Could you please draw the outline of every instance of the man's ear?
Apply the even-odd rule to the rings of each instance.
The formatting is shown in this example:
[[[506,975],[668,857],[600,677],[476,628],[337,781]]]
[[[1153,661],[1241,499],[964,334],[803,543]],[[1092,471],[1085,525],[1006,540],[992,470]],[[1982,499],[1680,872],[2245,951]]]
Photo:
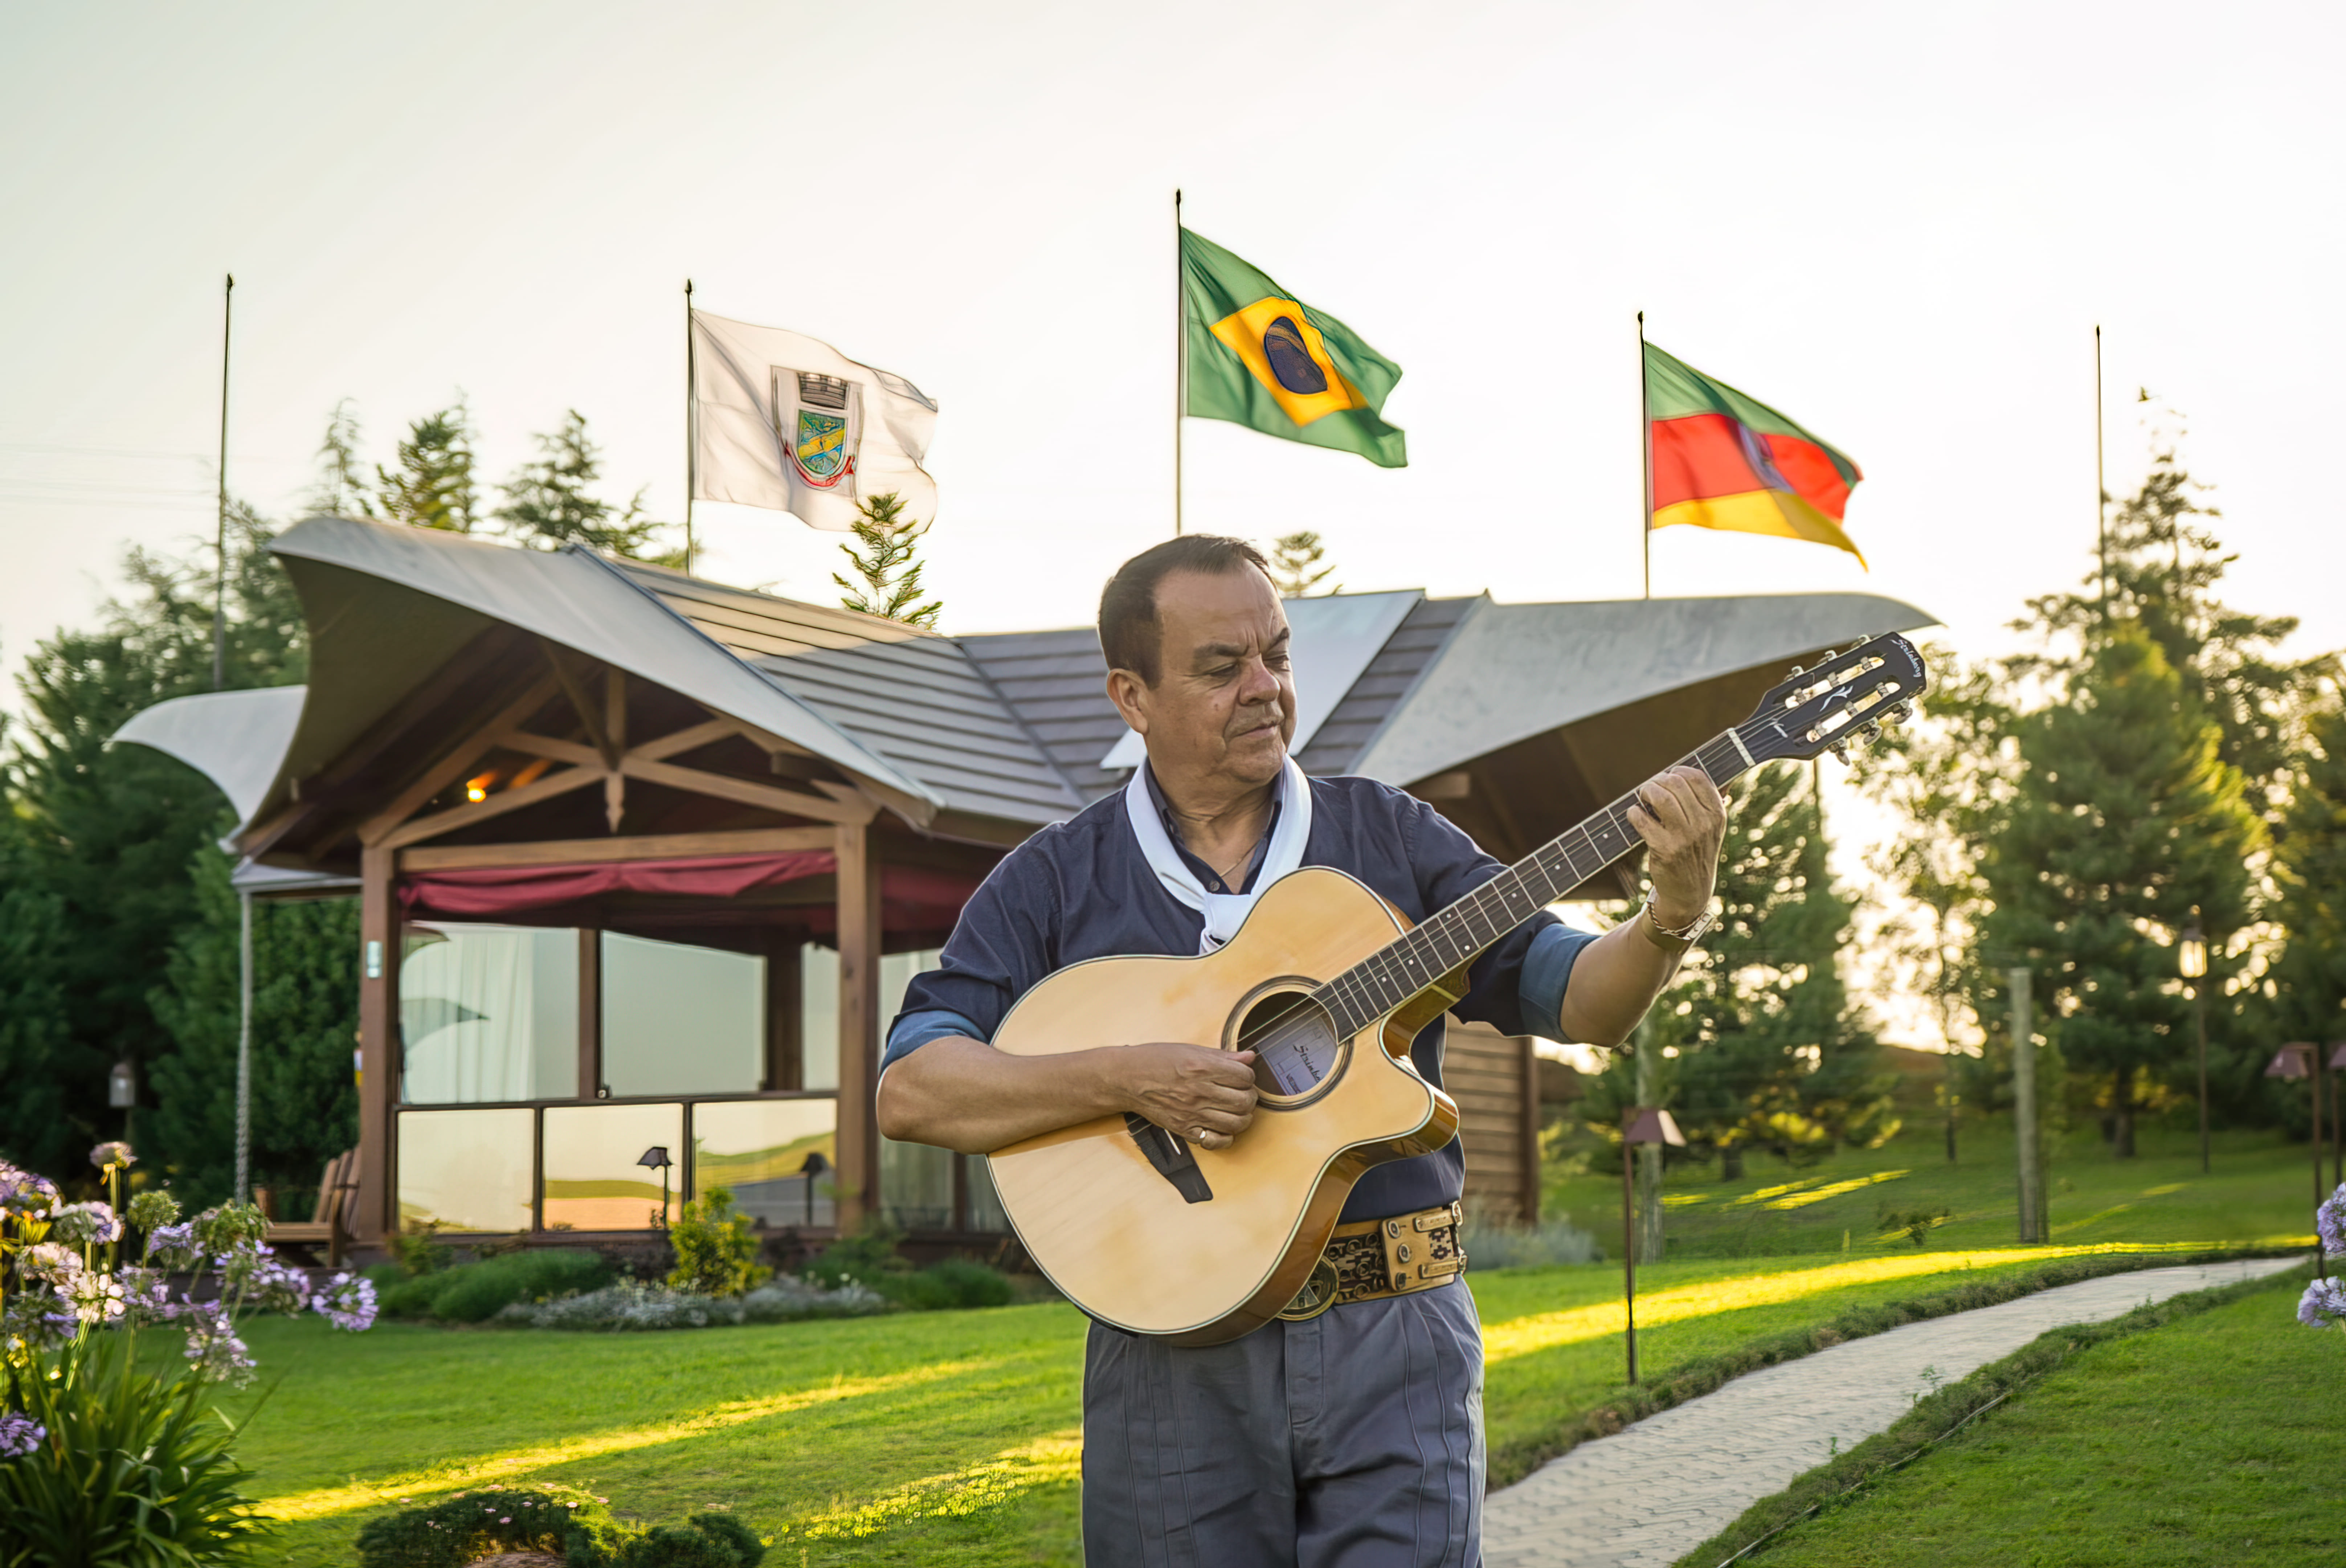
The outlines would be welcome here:
[[[1112,669],[1107,677],[1106,693],[1130,728],[1145,737],[1148,731],[1148,688],[1137,673],[1123,669]]]

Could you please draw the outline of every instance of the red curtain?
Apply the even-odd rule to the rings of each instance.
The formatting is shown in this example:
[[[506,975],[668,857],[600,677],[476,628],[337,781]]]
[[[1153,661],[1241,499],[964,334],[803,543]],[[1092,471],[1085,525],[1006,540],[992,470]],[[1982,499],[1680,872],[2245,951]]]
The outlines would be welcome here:
[[[752,889],[834,873],[837,862],[831,850],[809,850],[780,853],[532,867],[478,868],[410,874],[401,880],[398,891],[403,906],[412,913],[457,918],[482,918],[577,901],[621,891],[731,898]]]

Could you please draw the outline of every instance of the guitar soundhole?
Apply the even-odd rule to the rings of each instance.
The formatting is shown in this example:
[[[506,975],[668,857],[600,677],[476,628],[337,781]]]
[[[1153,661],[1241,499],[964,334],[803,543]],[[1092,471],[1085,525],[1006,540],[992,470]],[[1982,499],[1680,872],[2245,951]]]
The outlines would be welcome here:
[[[1282,990],[1260,998],[1241,1015],[1233,1046],[1257,1052],[1255,1070],[1259,1090],[1266,1095],[1291,1099],[1313,1094],[1341,1064],[1345,1044],[1337,1034],[1327,1013],[1304,992]]]

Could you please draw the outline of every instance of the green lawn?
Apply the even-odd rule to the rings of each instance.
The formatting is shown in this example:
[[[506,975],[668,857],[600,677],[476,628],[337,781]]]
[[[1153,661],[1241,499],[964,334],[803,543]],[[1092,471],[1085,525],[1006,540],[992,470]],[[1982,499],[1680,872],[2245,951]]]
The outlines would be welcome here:
[[[2346,1333],[2304,1329],[2294,1321],[2292,1288],[2264,1291],[2179,1322],[2092,1348],[1902,1470],[1776,1539],[1757,1558],[1770,1568],[2221,1568],[2244,1563],[2331,1568],[2346,1559],[2346,1503],[2341,1500],[2341,1434],[2346,1434]]]
[[[1690,1162],[1670,1168],[1664,1182],[1665,1229],[1673,1257],[1766,1257],[1839,1251],[1845,1235],[1856,1254],[1904,1249],[1906,1240],[1876,1234],[1881,1208],[1949,1208],[1953,1216],[1931,1238],[1937,1247],[2010,1246],[2017,1237],[2013,1141],[2007,1124],[1965,1122],[1961,1130],[1958,1164],[1948,1166],[1939,1126],[1915,1125],[1879,1151],[1843,1151],[1805,1171],[1755,1156],[1739,1182],[1719,1180],[1719,1165]],[[2225,1244],[2288,1237],[2311,1239],[2312,1182],[2307,1147],[2265,1133],[2225,1133],[2215,1137],[2211,1174],[2199,1174],[2196,1130],[2151,1124],[2138,1132],[2137,1158],[2115,1160],[2090,1127],[2057,1140],[2049,1157],[2051,1239],[2057,1243],[2143,1241]],[[1572,1170],[1572,1163],[1552,1170],[1543,1198],[1545,1211],[1566,1213],[1618,1248],[1620,1177]]]
[[[280,1560],[292,1564],[343,1563],[357,1526],[400,1498],[423,1498],[539,1476],[590,1485],[624,1513],[657,1520],[722,1506],[776,1540],[773,1568],[842,1563],[970,1564],[1077,1563],[1076,1485],[1083,1319],[1056,1305],[626,1336],[382,1325],[364,1336],[336,1335],[319,1320],[256,1322],[250,1336],[272,1386],[231,1402],[254,1415],[240,1447],[272,1512],[288,1520]],[[1673,1258],[1640,1270],[1640,1354],[1650,1382],[1674,1367],[1824,1323],[1847,1311],[2025,1274],[2062,1254],[2308,1234],[2300,1153],[2275,1144],[2223,1147],[2214,1180],[2198,1179],[2195,1158],[2147,1139],[2147,1156],[2126,1166],[2063,1150],[2054,1248],[2012,1248],[2010,1207],[1994,1212],[2008,1166],[1977,1136],[1952,1181],[1925,1166],[1940,1145],[1926,1135],[1802,1172],[1759,1168],[1734,1186],[1673,1173],[1671,1221]],[[1495,1481],[1513,1478],[1618,1400],[1624,1363],[1617,1265],[1479,1271],[1472,1278],[1489,1349],[1486,1413]],[[1924,1249],[1871,1234],[1877,1193],[1963,1195],[1969,1207]],[[1618,1179],[1561,1177],[1556,1196],[1617,1225]],[[1785,1209],[1766,1207],[1780,1197],[1910,1167],[1915,1173]],[[1799,1189],[1738,1205],[1733,1198],[1795,1183]]]

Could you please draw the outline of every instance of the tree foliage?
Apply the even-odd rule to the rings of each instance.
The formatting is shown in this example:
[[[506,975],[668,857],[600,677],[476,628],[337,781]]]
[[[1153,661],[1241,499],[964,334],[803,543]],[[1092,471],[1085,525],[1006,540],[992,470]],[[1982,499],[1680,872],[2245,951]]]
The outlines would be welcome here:
[[[1325,549],[1321,535],[1305,529],[1273,539],[1270,575],[1283,598],[1341,593],[1341,583],[1321,585],[1335,572],[1333,563],[1324,564]]]
[[[398,443],[396,468],[376,467],[377,493],[381,516],[410,524],[470,535],[477,520],[479,499],[474,473],[474,433],[467,406],[461,396],[451,406],[412,422],[408,439]]]
[[[601,552],[680,567],[681,551],[654,551],[653,537],[665,526],[645,515],[642,489],[621,508],[593,493],[601,476],[601,450],[588,436],[586,418],[574,408],[556,431],[534,437],[540,457],[524,465],[500,490],[505,501],[495,514],[510,534],[530,547],[554,549],[574,543]]]
[[[917,540],[925,524],[903,515],[902,498],[894,493],[882,493],[860,504],[853,531],[857,545],[838,547],[850,560],[853,578],[834,574],[833,581],[842,591],[842,604],[845,608],[933,630],[943,607],[941,599],[922,603],[923,562],[917,557]]]

